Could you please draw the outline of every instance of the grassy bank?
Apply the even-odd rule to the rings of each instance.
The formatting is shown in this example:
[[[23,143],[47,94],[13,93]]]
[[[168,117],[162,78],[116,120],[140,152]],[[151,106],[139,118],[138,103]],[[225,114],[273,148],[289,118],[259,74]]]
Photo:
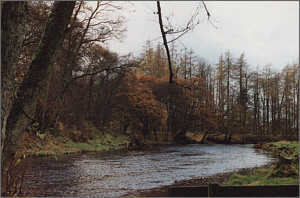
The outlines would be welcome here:
[[[20,159],[33,157],[52,156],[67,154],[71,154],[85,152],[92,152],[105,151],[113,149],[127,148],[127,147],[131,141],[130,139],[130,135],[122,134],[116,134],[109,131],[100,131],[96,129],[91,125],[85,123],[85,127],[81,129],[73,130],[68,128],[63,125],[56,127],[54,132],[46,132],[43,134],[37,133],[39,132],[33,130],[25,132],[22,138],[22,143],[17,153],[16,159]],[[158,131],[156,141],[153,134],[149,135],[147,142],[147,145],[151,146],[162,145],[168,145],[173,144],[172,137],[170,134],[167,142],[163,141],[165,133],[159,132]],[[134,135],[135,138],[142,140],[144,137],[141,135]]]
[[[23,134],[22,143],[18,151],[17,156],[22,158],[27,157],[36,157],[75,153],[82,152],[105,151],[105,150],[122,148],[126,147],[130,142],[129,135],[121,134],[116,134],[109,131],[99,131],[94,126],[89,123],[83,122],[82,127],[78,127],[77,130],[68,128],[61,123],[58,123],[55,127],[53,131],[41,134],[32,128]],[[235,134],[229,143],[242,144],[248,143],[267,142],[274,141],[282,138],[273,136],[266,136],[246,134]],[[173,139],[175,134],[168,134],[168,141],[164,141],[165,133],[163,132],[157,132],[156,139],[153,132],[147,136],[147,144],[152,146],[159,145],[167,145],[174,144]],[[212,134],[204,143],[212,144],[219,143],[224,143],[225,134],[217,135]],[[202,140],[204,134],[199,132],[188,132],[186,135],[191,142],[198,143]],[[271,144],[275,146],[269,146],[271,151],[277,147],[284,147],[284,142],[279,142]],[[144,136],[136,134],[136,138],[143,140]],[[260,147],[267,147],[265,145]]]
[[[256,144],[262,142],[275,142],[285,140],[293,141],[295,140],[299,140],[297,136],[288,137],[269,135],[264,135],[244,134],[234,134],[231,139],[229,143],[234,144]],[[211,134],[205,141],[204,143],[212,144],[217,143],[221,143],[219,144],[225,143],[225,134],[218,134],[220,135],[215,134]],[[201,141],[204,135],[203,133],[197,132],[187,132],[186,136],[197,142]]]
[[[270,151],[279,158],[278,162],[269,169],[258,169],[248,175],[232,174],[228,182],[223,185],[288,185],[286,184],[293,185],[299,185],[299,142],[278,141],[280,142],[265,143],[257,144],[256,147]]]
[[[26,133],[24,134],[22,143],[17,153],[17,157],[22,159],[23,158],[36,157],[49,156],[53,156],[65,154],[69,154],[85,152],[93,152],[124,148],[128,145],[129,139],[128,135],[120,134],[116,135],[114,134],[103,132],[99,132],[101,133],[94,134],[92,138],[82,140],[78,138],[74,138],[67,136],[55,136],[49,133],[42,134],[38,134]]]

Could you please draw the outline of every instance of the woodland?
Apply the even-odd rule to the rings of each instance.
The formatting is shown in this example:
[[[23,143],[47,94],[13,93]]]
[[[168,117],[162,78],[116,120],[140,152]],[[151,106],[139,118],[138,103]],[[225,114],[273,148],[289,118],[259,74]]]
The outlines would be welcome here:
[[[27,2],[1,2],[1,34],[1,152],[1,173],[8,167],[16,152],[25,131],[40,134],[49,133],[55,136],[70,136],[86,142],[91,136],[90,127],[113,134],[135,135],[147,139],[151,133],[157,141],[158,133],[163,134],[163,142],[171,137],[174,142],[185,139],[187,132],[199,132],[204,134],[202,142],[211,135],[223,135],[226,143],[236,134],[250,134],[259,136],[298,137],[299,125],[299,60],[287,65],[280,71],[274,70],[270,64],[260,67],[250,66],[247,62],[247,54],[234,55],[229,50],[220,55],[216,64],[210,63],[191,49],[179,50],[174,42],[168,43],[169,49],[167,54],[163,43],[150,41],[146,42],[143,49],[138,56],[128,55],[120,55],[107,49],[103,43],[112,40],[120,40],[126,34],[125,17],[108,14],[124,8],[109,2],[98,2],[94,8],[85,2],[54,2],[31,1]],[[170,70],[173,76],[170,81]]]

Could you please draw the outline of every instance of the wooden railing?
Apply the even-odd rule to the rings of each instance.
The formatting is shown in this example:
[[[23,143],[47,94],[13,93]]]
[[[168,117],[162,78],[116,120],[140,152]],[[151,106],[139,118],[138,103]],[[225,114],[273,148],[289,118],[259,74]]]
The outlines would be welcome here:
[[[299,197],[299,185],[275,185],[269,186],[271,185],[261,186],[221,186],[218,184],[210,184],[207,186],[195,186],[189,187],[183,186],[185,187],[176,186],[168,188],[168,193],[169,197]]]

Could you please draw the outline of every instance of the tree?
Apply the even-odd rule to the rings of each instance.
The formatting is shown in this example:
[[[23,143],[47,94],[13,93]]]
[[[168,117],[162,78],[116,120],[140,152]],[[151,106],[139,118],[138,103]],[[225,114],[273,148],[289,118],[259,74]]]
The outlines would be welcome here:
[[[280,93],[279,95],[280,85],[280,79],[281,81],[280,75],[277,71],[270,79],[270,85],[269,90],[270,88],[271,112],[271,131],[273,135],[277,135],[279,131],[280,124],[278,122],[278,116],[277,112],[279,107]]]
[[[223,56],[223,54],[221,54],[220,58],[219,56],[219,61],[217,64],[217,69],[216,67],[217,72],[216,77],[216,84],[217,88],[216,92],[216,105],[217,105],[219,110],[219,114],[222,115],[225,113],[225,104],[226,92],[225,94],[226,86],[225,88],[226,83],[225,72],[226,72],[225,63]],[[219,131],[222,132],[224,128],[224,119],[221,120],[223,121],[219,123]]]
[[[125,119],[129,121],[129,123],[125,123],[125,128],[127,124],[130,124],[133,129],[137,129],[145,137],[150,134],[150,130],[156,131],[158,128],[163,126],[165,121],[166,115],[165,108],[164,110],[163,106],[156,98],[153,94],[149,84],[150,84],[156,81],[155,77],[142,75],[136,79],[135,77],[130,78],[125,85],[122,92],[117,95],[116,102],[120,103],[119,108],[125,112]]]
[[[144,50],[142,52],[140,56],[141,56],[141,63],[139,68],[137,69],[138,75],[141,74],[154,76],[153,73],[154,73],[153,69],[155,68],[153,66],[154,62],[154,49],[151,42],[149,41],[147,41],[145,47],[144,45]]]
[[[167,58],[164,51],[163,47],[159,42],[154,50],[150,42],[151,41],[147,41],[145,48],[144,46],[144,51],[142,52],[140,56],[141,56],[140,61],[141,61],[139,70],[137,71],[142,74],[147,75],[153,76],[159,79],[167,75],[168,69]]]
[[[259,75],[259,67],[257,67],[257,71],[253,72],[252,75],[251,82],[252,80],[252,87],[253,93],[252,97],[253,103],[253,128],[252,130],[254,134],[258,134],[260,130],[260,102],[259,98],[260,92]]]
[[[238,58],[235,65],[234,66],[234,71],[236,78],[238,82],[239,91],[238,102],[239,107],[241,110],[241,115],[240,119],[241,119],[244,130],[246,127],[246,119],[249,99],[248,96],[248,80],[249,76],[247,74],[248,67],[247,63],[245,59],[245,55],[243,52],[240,57],[241,58]]]
[[[297,134],[298,124],[295,123],[295,120],[297,120],[296,115],[298,118],[298,113],[294,112],[298,109],[298,101],[299,97],[296,99],[299,94],[299,85],[297,85],[299,81],[298,64],[294,63],[293,65],[288,65],[282,69],[282,75],[283,84],[282,91],[282,99],[281,103],[282,107],[281,111],[282,115],[281,115],[283,127],[284,135],[285,137],[290,136],[294,135],[292,134]]]
[[[1,153],[4,145],[4,141],[6,137],[6,129],[7,119],[10,113],[11,108],[14,96],[16,72],[18,67],[18,62],[20,57],[21,45],[23,41],[24,31],[27,20],[27,2],[15,1],[8,1],[6,2],[1,2]]]
[[[197,18],[200,12],[200,5],[196,7],[194,14],[191,17],[186,24],[182,27],[174,28],[168,19],[169,23],[166,27],[164,24],[163,23],[162,18],[162,14],[161,10],[160,1],[157,1],[157,11],[160,29],[163,40],[163,44],[165,48],[167,56],[168,61],[169,75],[169,83],[174,83],[173,78],[174,75],[173,70],[171,57],[169,48],[168,43],[173,42],[181,37],[193,29],[199,24],[200,24],[200,20],[198,19],[197,21]],[[203,4],[207,13],[208,19],[209,21],[210,14],[204,2],[202,1]],[[167,40],[167,35],[171,35],[175,37],[170,41]],[[166,31],[165,32],[165,27],[168,30]]]
[[[87,2],[78,2],[75,7],[75,12],[70,22],[68,33],[61,49],[58,55],[60,57],[56,62],[56,67],[55,67],[57,75],[52,77],[51,91],[54,96],[50,97],[46,96],[47,103],[44,107],[40,108],[43,111],[47,112],[41,127],[42,131],[46,130],[58,119],[64,104],[64,96],[69,86],[82,76],[85,78],[87,73],[91,73],[89,70],[92,65],[90,63],[96,43],[104,42],[111,39],[121,39],[125,30],[123,26],[125,20],[121,17],[110,16],[109,14],[122,9],[122,7],[116,5],[112,2],[102,2],[98,1],[95,7],[90,6]],[[108,68],[109,63],[107,63],[97,70],[96,69],[92,72],[94,74],[103,72],[104,67]],[[79,15],[86,15],[82,20]]]
[[[55,60],[55,56],[62,43],[76,2],[55,2],[50,15],[47,21],[43,35],[29,66],[28,72],[26,74],[22,83],[17,91],[15,100],[12,105],[12,109],[7,119],[6,132],[6,136],[3,147],[1,162],[1,173],[3,177],[4,172],[12,161],[22,138],[23,131],[27,126],[31,120],[35,110],[36,105],[45,85],[45,79],[47,79],[49,75]],[[5,34],[9,34],[12,32],[2,32]]]
[[[168,60],[169,76],[169,83],[172,83],[173,81],[173,74],[171,60],[168,44],[167,45],[166,32],[164,30],[163,26],[161,10],[160,2],[158,0],[157,3],[157,7],[159,19],[160,29],[162,34],[163,42],[164,45],[166,50]]]

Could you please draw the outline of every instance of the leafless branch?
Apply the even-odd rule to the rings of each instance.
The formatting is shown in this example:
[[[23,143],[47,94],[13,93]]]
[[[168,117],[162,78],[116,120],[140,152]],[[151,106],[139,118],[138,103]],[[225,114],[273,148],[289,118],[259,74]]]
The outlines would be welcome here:
[[[169,50],[166,37],[166,34],[163,27],[162,17],[160,3],[161,2],[157,1],[157,6],[159,19],[160,29],[162,34],[163,40],[164,45],[167,53],[168,63],[170,73],[169,76],[169,83],[172,83],[173,81],[173,75],[171,63],[171,59]]]
[[[168,61],[170,75],[169,73],[169,83],[174,83],[178,85],[181,87],[191,90],[191,88],[190,87],[186,87],[177,83],[173,82],[173,74],[174,76],[172,69],[170,54],[168,46],[168,43],[173,42],[178,39],[197,26],[200,22],[201,21],[196,19],[199,14],[200,10],[200,5],[198,6],[197,7],[194,13],[186,24],[185,27],[178,29],[174,31],[174,30],[171,24],[170,19],[169,17],[166,17],[169,23],[168,27],[163,25],[162,16],[160,3],[161,2],[157,1],[157,11],[159,22],[159,23],[164,45],[166,50]],[[167,41],[166,35],[171,35],[180,34],[171,40]],[[210,14],[204,2],[202,1],[203,4],[207,13],[208,19],[209,21]],[[164,28],[168,30],[166,32]],[[210,23],[216,28],[211,22]]]
[[[204,2],[203,0],[202,2],[203,4],[207,13],[208,20],[211,24],[211,25],[217,29],[218,29],[210,20],[211,15],[210,14],[207,8],[205,3]]]
[[[91,76],[96,75],[105,71],[112,71],[120,69],[129,68],[133,68],[137,67],[137,65],[133,63],[131,64],[125,64],[118,66],[110,68],[109,67],[104,69],[99,70],[91,73],[86,73],[82,75],[75,77],[68,81],[68,82],[65,87],[65,89],[74,81],[78,79],[83,78],[87,76]]]
[[[203,0],[202,2],[203,4],[207,13],[208,18],[209,20],[210,14],[207,8],[205,3],[204,2]]]

